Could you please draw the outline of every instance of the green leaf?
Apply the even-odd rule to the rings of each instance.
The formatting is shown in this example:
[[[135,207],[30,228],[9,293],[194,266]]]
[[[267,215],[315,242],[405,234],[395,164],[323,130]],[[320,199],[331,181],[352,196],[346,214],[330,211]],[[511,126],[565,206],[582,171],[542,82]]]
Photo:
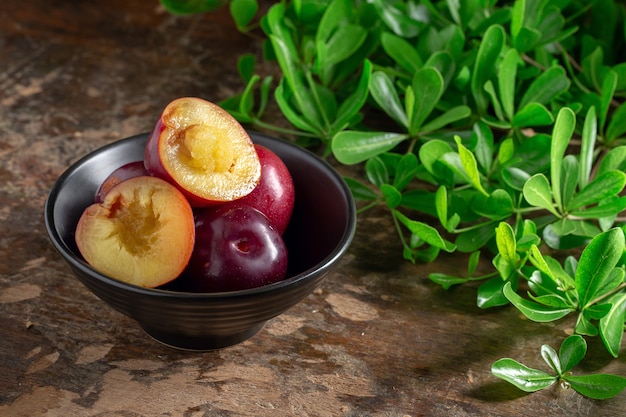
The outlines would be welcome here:
[[[607,280],[611,278],[611,272],[619,260],[624,250],[625,239],[624,238],[624,232],[619,228],[613,228],[613,229],[595,236],[585,248],[581,254],[576,272],[575,281],[579,299],[580,307],[585,308],[602,291],[607,283]]]
[[[471,254],[468,261],[468,276],[469,276],[473,275],[479,263],[480,257],[480,251],[476,251],[472,253]]]
[[[610,298],[611,308],[608,314],[601,318],[599,322],[599,330],[602,341],[609,352],[613,357],[618,358],[624,331],[624,325],[626,309],[626,293],[620,293]]]
[[[561,184],[561,192],[563,204],[567,207],[573,196],[575,194],[578,182],[579,172],[579,166],[578,159],[573,155],[566,155],[563,159],[562,163]]]
[[[553,4],[548,4],[542,14],[542,18],[538,23],[537,28],[542,35],[540,43],[543,45],[548,45],[552,43],[561,42],[565,40],[577,32],[579,28],[576,26],[572,26],[568,28],[564,28],[566,21],[565,17],[561,14],[561,10],[566,6],[562,3],[561,5]]]
[[[317,65],[321,68],[326,68],[334,65],[346,59],[355,53],[361,46],[364,42],[367,36],[367,31],[361,26],[353,24],[344,24],[337,28],[328,39],[318,39],[316,43],[317,55]]]
[[[525,171],[514,167],[510,167],[504,169],[501,173],[502,179],[505,184],[513,189],[517,191],[522,191],[525,183],[530,179],[530,175]]]
[[[503,289],[504,294],[509,301],[525,316],[529,319],[536,322],[549,322],[558,320],[566,316],[575,310],[571,308],[555,308],[543,305],[523,298],[516,293],[511,287],[510,283],[506,283]]]
[[[553,66],[544,71],[538,77],[533,80],[531,84],[526,90],[518,106],[522,108],[532,102],[536,102],[542,104],[547,104],[553,99],[561,93],[567,91],[570,85],[570,81],[564,69],[559,66]]]
[[[267,76],[262,79],[260,87],[260,95],[258,107],[256,114],[256,118],[261,118],[265,111],[270,97],[273,80],[273,76]]]
[[[331,143],[332,152],[339,162],[348,165],[359,163],[392,149],[400,143],[408,138],[407,134],[402,134],[386,132],[370,132],[348,131],[343,131],[336,134]]]
[[[533,301],[546,306],[556,308],[567,308],[571,306],[571,303],[566,300],[561,296],[556,294],[548,294],[537,296],[533,295],[532,293],[528,293],[529,298]],[[536,286],[532,289],[538,289]]]
[[[296,15],[303,23],[314,22],[318,23],[321,17],[328,8],[328,1],[308,0],[299,0],[294,2],[294,10]]]
[[[171,13],[180,15],[197,14],[215,10],[227,3],[226,1],[218,0],[160,0],[161,4]]]
[[[477,291],[477,307],[484,309],[502,306],[508,304],[508,300],[503,293],[503,288],[505,281],[499,277],[490,279],[480,285]]]
[[[519,256],[516,250],[516,240],[514,232],[511,226],[505,222],[501,222],[496,229],[496,245],[500,254],[510,265],[515,266],[519,263]]]
[[[435,169],[434,167],[437,161],[439,161],[442,156],[453,151],[452,147],[447,142],[436,139],[430,140],[420,147],[418,154],[420,161],[427,171],[433,175],[435,175]]]
[[[569,235],[572,235],[586,237],[592,237],[602,232],[594,223],[579,219],[575,219],[564,217],[555,221],[547,226],[546,229],[551,228],[553,232],[562,237]],[[580,245],[586,244],[586,242],[581,241]],[[547,239],[544,232],[544,239]]]
[[[230,0],[230,12],[237,27],[241,31],[246,32],[248,26],[252,20],[256,15],[259,9],[259,5],[257,0]]]
[[[423,65],[422,59],[413,45],[401,37],[389,32],[383,32],[381,36],[381,44],[385,52],[399,65],[409,74],[413,74],[419,70]]]
[[[564,107],[558,112],[552,135],[552,141],[550,154],[551,172],[551,183],[553,191],[553,197],[557,205],[562,211],[564,204],[562,199],[561,182],[561,168],[564,155],[575,128],[576,122],[575,114],[570,108]]]
[[[619,194],[626,185],[626,173],[619,171],[608,171],[598,176],[571,199],[567,205],[567,210],[573,210],[588,205],[600,202],[606,198]]]
[[[355,89],[350,96],[346,98],[338,109],[336,118],[333,123],[333,128],[334,132],[338,132],[349,126],[350,122],[359,112],[363,106],[365,104],[369,94],[369,86],[372,70],[372,65],[369,60],[365,60],[363,66],[360,79]]]
[[[420,237],[425,242],[431,245],[444,250],[448,252],[452,252],[456,249],[455,245],[443,238],[436,229],[422,222],[411,220],[397,210],[393,210],[393,215],[412,233]]]
[[[471,108],[462,104],[461,106],[457,106],[447,111],[434,119],[423,125],[421,129],[421,133],[426,133],[436,131],[441,129],[446,126],[458,121],[462,120],[471,116]]]
[[[622,168],[626,162],[626,146],[618,146],[609,150],[601,161],[598,167],[597,175],[601,175],[605,172],[613,170],[622,170]]]
[[[550,125],[554,122],[554,118],[552,114],[543,104],[536,102],[531,102],[519,110],[513,117],[511,121],[511,126],[518,128],[544,126]]]
[[[479,114],[484,114],[487,109],[488,101],[484,91],[484,85],[491,77],[496,67],[496,63],[504,45],[506,35],[503,27],[499,25],[491,25],[485,32],[478,50],[472,74],[471,83],[471,91]]]
[[[588,219],[596,219],[613,217],[625,210],[626,210],[626,197],[618,197],[612,196],[603,200],[596,206],[579,210],[573,210],[569,213],[577,218]]]
[[[546,209],[559,218],[559,213],[555,210],[552,198],[552,191],[548,179],[542,174],[536,174],[527,180],[523,187],[523,196],[530,205]]]
[[[478,122],[474,123],[472,131],[472,139],[475,140],[475,145],[473,151],[478,164],[482,168],[483,172],[489,172],[492,167],[495,143],[494,134],[487,124],[479,120]]]
[[[503,110],[508,120],[512,120],[514,115],[515,85],[517,73],[517,66],[522,62],[519,55],[515,49],[510,49],[504,56],[498,72],[498,79],[499,95]]]
[[[521,238],[518,239],[517,245],[518,251],[527,252],[529,251],[532,245],[536,245],[540,244],[541,238],[535,233],[530,234],[523,234]],[[530,222],[526,218],[525,222]]]
[[[435,217],[437,216],[435,197],[433,193],[423,190],[410,190],[402,193],[402,205],[407,208],[421,213],[425,213]]]
[[[383,22],[397,35],[406,38],[411,38],[419,34],[423,25],[422,23],[417,20],[412,18],[406,11],[396,6],[392,2],[388,2],[381,0],[373,0],[373,4]]]
[[[583,127],[581,145],[579,179],[578,178],[579,187],[584,188],[588,183],[591,175],[597,134],[597,120],[595,107],[591,106],[586,115]]]
[[[453,79],[456,73],[456,64],[450,52],[443,50],[445,51],[438,51],[429,56],[427,60],[424,64],[424,68],[429,67],[437,70],[441,74],[444,81],[443,85],[445,90]]]
[[[279,64],[284,75],[281,81],[282,98],[274,92],[277,100],[284,98],[281,108],[282,112],[291,115],[298,115],[298,118],[306,120],[307,124],[313,128],[312,132],[322,132],[322,117],[319,110],[315,105],[316,101],[311,94],[309,89],[302,79],[302,74],[297,68],[298,65],[294,61],[293,54],[298,54],[292,50],[293,46],[291,42],[274,35],[268,35],[271,41]],[[287,113],[289,101],[286,97],[286,92],[285,84],[289,87],[289,91],[292,95],[297,106],[298,113],[292,110]]]
[[[577,318],[576,324],[574,328],[574,332],[578,334],[593,337],[597,336],[599,332],[597,328],[591,321],[591,319],[586,316],[583,311],[583,313],[579,314]]]
[[[466,253],[474,252],[487,244],[495,235],[495,222],[490,222],[475,229],[463,232],[458,235],[455,241],[458,251]]]
[[[343,177],[344,180],[350,189],[355,200],[360,201],[372,201],[377,199],[378,195],[370,188],[364,184],[360,181],[353,178],[347,177]]]
[[[435,283],[439,285],[446,290],[453,286],[453,285],[457,285],[462,284],[468,282],[469,278],[456,277],[441,273],[429,273],[429,279]]]
[[[587,350],[587,345],[585,339],[579,335],[572,335],[563,340],[559,352],[559,356],[561,371],[563,373],[567,372],[579,363],[585,357]]]
[[[402,206],[409,209],[422,213],[428,214],[429,216],[436,217],[436,208],[435,197],[433,193],[429,191],[416,189],[405,191],[403,194]]]
[[[570,288],[573,288],[575,284],[574,280],[561,266],[555,259],[548,256],[544,257],[536,245],[531,245],[529,256],[529,259],[534,266],[540,271],[551,279],[551,281],[557,286],[553,289],[556,291],[563,291]]]
[[[512,9],[511,16],[511,21],[510,32],[512,37],[515,38],[517,37],[520,31],[524,27],[524,23],[526,14],[526,0],[519,0],[514,2]]]
[[[491,115],[486,115],[481,118],[491,125],[495,127],[500,127],[500,125],[502,129],[507,129],[509,124],[504,121],[505,118],[500,101],[499,100],[492,81],[490,79],[484,83],[484,89],[487,93],[491,101],[492,106],[495,118]]]
[[[616,72],[617,77],[617,81],[616,90],[620,92],[623,92],[626,88],[626,62],[622,62],[612,67],[612,71]]]
[[[409,128],[409,123],[407,115],[398,95],[395,87],[392,81],[387,74],[381,71],[374,71],[371,76],[370,81],[369,88],[371,95],[384,112],[402,126]]]
[[[541,355],[544,360],[558,375],[562,375],[561,363],[558,355],[556,351],[551,346],[543,344],[540,349]]]
[[[500,282],[498,290],[500,296],[504,301],[503,305],[509,302],[504,295],[502,290],[503,283],[510,280],[517,272],[517,265],[512,264],[505,259],[499,252],[492,260],[492,263],[496,269],[500,276]]]
[[[476,160],[473,153],[468,150],[461,142],[461,138],[459,136],[455,136],[455,140],[457,144],[458,150],[459,155],[462,166],[469,180],[470,184],[484,195],[488,196],[487,191],[483,187],[481,183],[480,175],[477,164]]]
[[[409,119],[409,133],[413,136],[417,135],[423,123],[433,110],[443,93],[444,87],[444,81],[442,76],[437,69],[425,67],[414,74],[412,81],[412,88],[415,100],[412,113],[407,108],[407,112]]]
[[[407,153],[401,157],[396,167],[393,184],[398,190],[402,191],[415,177],[417,173],[418,169],[418,163],[417,156],[413,153]]]
[[[605,75],[602,83],[601,96],[600,121],[600,129],[604,131],[604,129],[609,111],[614,95],[617,86],[618,78],[617,74],[613,71],[608,71]]]
[[[385,184],[389,182],[390,176],[387,168],[383,161],[378,157],[374,157],[366,161],[365,167],[365,172],[368,179],[371,183],[378,187],[380,187]]]
[[[285,87],[286,82],[285,78],[281,78],[277,87],[274,92],[274,97],[282,113],[290,123],[299,129],[307,132],[316,133],[320,131],[310,124],[309,120],[304,119],[298,111],[293,108],[290,102],[289,96]]]
[[[516,49],[521,53],[524,53],[534,48],[541,38],[541,33],[538,29],[527,27],[522,27],[518,34],[514,39],[513,44]]]
[[[351,0],[332,0],[325,2],[324,12],[317,25],[317,30],[315,34],[316,38],[316,43],[321,42],[328,41],[339,28],[343,25],[350,22],[351,15],[353,10]]]
[[[583,395],[590,398],[600,400],[611,398],[621,393],[626,386],[626,378],[617,375],[607,374],[591,374],[593,375],[575,376],[567,376],[563,378],[574,390]]]
[[[556,382],[557,378],[542,371],[530,368],[510,358],[503,358],[493,363],[491,367],[491,371],[493,375],[510,383],[525,392],[535,392],[547,388]]]
[[[435,194],[435,199],[437,216],[441,224],[448,230],[448,203],[447,190],[445,186],[440,186],[437,190]]]
[[[606,316],[609,312],[611,308],[611,304],[606,302],[601,302],[599,301],[594,304],[583,310],[583,314],[591,320],[599,320]],[[614,289],[623,279],[623,270],[615,268],[612,272],[620,271],[620,273],[614,275],[618,280],[614,285],[609,288],[605,289],[608,290],[603,292],[608,292]]]
[[[401,203],[402,199],[402,194],[393,186],[389,184],[382,184],[380,188],[381,192],[385,199],[387,206],[392,209],[396,208]]]
[[[255,66],[255,55],[247,53],[249,54],[242,54],[238,59],[237,64],[237,68],[240,75],[244,82],[249,83],[254,74]]]
[[[552,144],[552,139],[549,135],[540,133],[524,139],[520,144],[519,142],[514,145],[514,151],[512,165],[530,174],[543,173],[550,169],[550,151]]]
[[[582,59],[581,63],[583,68],[583,73],[590,83],[595,90],[601,91],[601,71],[603,64],[604,57],[603,50],[601,46],[597,46],[592,52]]]
[[[472,210],[476,213],[493,220],[498,220],[510,217],[514,211],[514,204],[512,199],[508,192],[502,189],[495,189],[487,198],[483,194],[476,196],[472,203]]]
[[[607,127],[606,132],[606,141],[609,143],[622,136],[626,133],[626,103],[622,103],[612,114]]]
[[[254,103],[254,98],[253,94],[255,85],[260,81],[260,76],[256,75],[253,75],[248,82],[244,91],[241,95],[239,104],[238,109],[241,114],[250,117],[253,109]]]

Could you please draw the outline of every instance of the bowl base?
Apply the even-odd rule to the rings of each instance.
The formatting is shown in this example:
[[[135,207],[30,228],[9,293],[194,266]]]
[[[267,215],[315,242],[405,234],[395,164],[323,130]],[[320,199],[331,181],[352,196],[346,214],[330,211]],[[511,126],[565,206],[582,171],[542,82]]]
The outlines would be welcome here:
[[[205,335],[200,336],[186,335],[182,335],[178,333],[172,333],[140,325],[146,334],[156,341],[169,347],[181,350],[194,351],[200,352],[205,351],[213,351],[229,347],[240,343],[250,338],[260,331],[263,327],[264,323],[257,326],[235,334]]]

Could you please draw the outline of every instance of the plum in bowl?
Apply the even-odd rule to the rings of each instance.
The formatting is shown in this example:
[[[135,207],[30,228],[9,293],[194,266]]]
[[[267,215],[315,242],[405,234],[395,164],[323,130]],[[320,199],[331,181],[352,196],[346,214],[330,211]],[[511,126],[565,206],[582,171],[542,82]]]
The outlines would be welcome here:
[[[355,204],[350,191],[341,177],[328,163],[312,153],[292,143],[251,132],[252,141],[270,149],[282,159],[292,175],[296,197],[292,217],[283,236],[288,252],[288,271],[285,280],[260,287],[229,292],[203,293],[176,291],[160,288],[145,288],[121,282],[96,271],[82,258],[75,242],[76,227],[83,210],[92,203],[98,188],[111,172],[123,165],[143,158],[148,134],[143,134],[120,140],[92,152],[69,167],[53,185],[45,204],[45,224],[51,242],[82,283],[99,298],[116,310],[135,320],[148,335],[160,342],[179,349],[196,350],[214,350],[237,344],[255,335],[268,320],[281,314],[308,296],[337,265],[349,247],[355,233],[356,221]]]

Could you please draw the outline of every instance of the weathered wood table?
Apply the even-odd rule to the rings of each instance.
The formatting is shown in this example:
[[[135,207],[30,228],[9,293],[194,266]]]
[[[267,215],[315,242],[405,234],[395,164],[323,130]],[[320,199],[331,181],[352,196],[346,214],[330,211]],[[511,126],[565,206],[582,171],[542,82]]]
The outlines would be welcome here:
[[[572,321],[545,326],[526,321],[512,308],[481,311],[475,304],[475,288],[465,287],[444,291],[427,280],[429,271],[463,272],[465,260],[452,256],[428,265],[413,265],[401,259],[401,250],[386,213],[373,211],[360,217],[355,241],[339,268],[307,299],[267,324],[255,337],[239,345],[216,352],[192,353],[174,350],[153,341],[133,322],[98,300],[78,282],[49,242],[43,224],[43,204],[53,182],[68,165],[87,152],[115,140],[149,130],[163,107],[175,97],[193,95],[217,101],[242,88],[235,70],[239,54],[260,51],[260,40],[238,34],[226,10],[201,16],[175,17],[160,9],[157,0],[2,0],[0,4],[0,416],[189,416],[561,416],[624,416],[626,394],[599,403],[557,386],[544,392],[528,395],[490,375],[490,364],[507,355],[535,367],[544,367],[538,348],[545,343],[556,344],[571,331]],[[589,344],[595,358],[579,371],[624,373],[624,360],[612,361],[596,340]]]

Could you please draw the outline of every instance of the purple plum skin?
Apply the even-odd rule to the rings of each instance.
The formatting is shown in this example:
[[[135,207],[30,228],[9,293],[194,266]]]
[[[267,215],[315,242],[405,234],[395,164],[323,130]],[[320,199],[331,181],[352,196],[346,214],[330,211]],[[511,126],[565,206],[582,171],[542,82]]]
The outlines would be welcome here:
[[[143,161],[133,161],[135,162],[130,162],[123,165],[111,173],[99,187],[96,192],[94,198],[94,202],[99,203],[103,202],[105,196],[111,188],[123,181],[134,177],[143,176],[148,176],[149,174],[145,168]]]
[[[265,215],[255,208],[245,205],[228,204],[214,208],[208,208],[197,211],[195,215],[196,235],[195,245],[191,259],[185,271],[178,279],[185,291],[209,293],[241,290],[267,285],[284,279],[286,275],[288,259],[287,249],[281,235],[273,226]]]
[[[289,223],[293,210],[295,198],[295,191],[292,177],[288,169],[282,160],[271,150],[256,143],[255,148],[261,164],[261,178],[259,183],[251,193],[233,202],[236,204],[243,204],[251,206],[257,209],[263,213],[280,233],[283,234]]]

